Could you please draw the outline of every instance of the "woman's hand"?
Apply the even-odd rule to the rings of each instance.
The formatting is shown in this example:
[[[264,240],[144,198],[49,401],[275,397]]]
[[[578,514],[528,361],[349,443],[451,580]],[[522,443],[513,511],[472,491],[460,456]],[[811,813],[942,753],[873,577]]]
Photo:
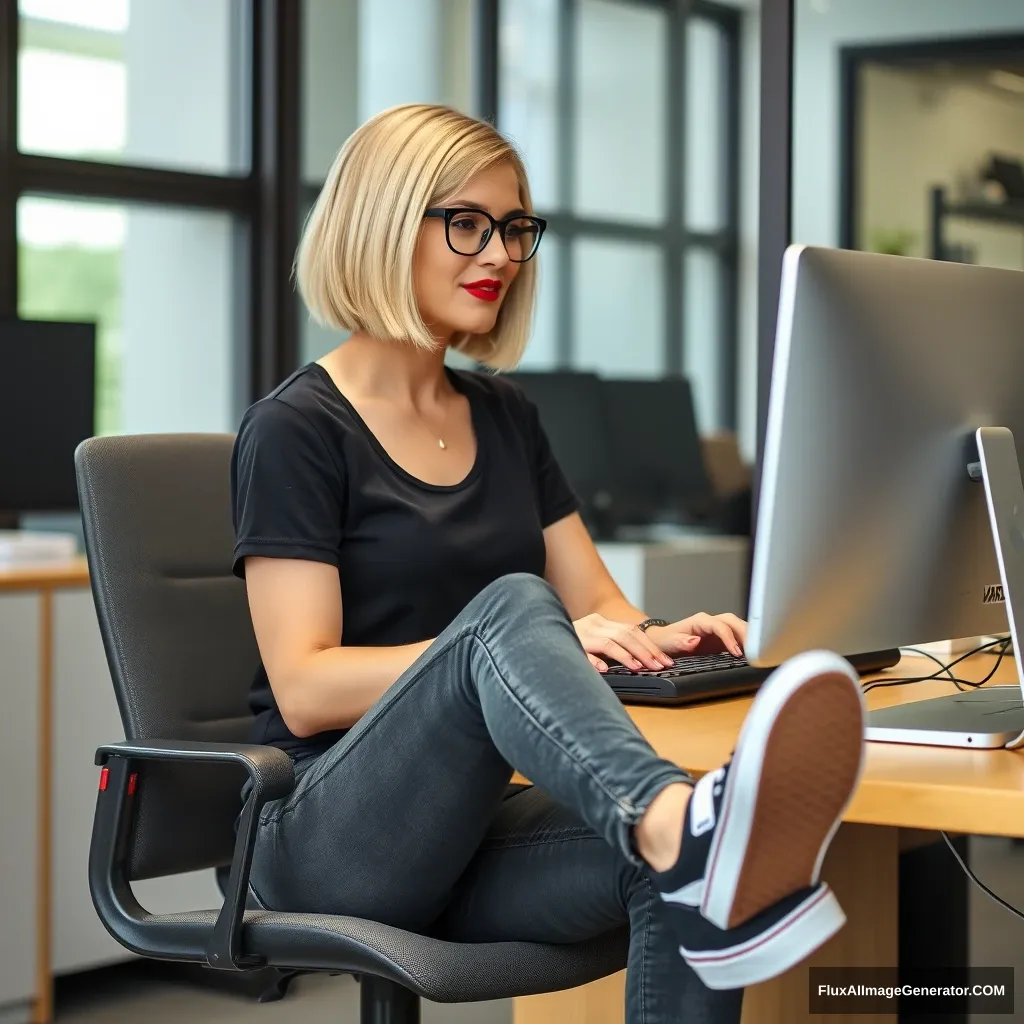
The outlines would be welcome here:
[[[653,627],[646,632],[633,625],[608,619],[595,612],[573,622],[577,634],[590,661],[600,673],[608,669],[608,658],[636,671],[646,669],[660,671],[672,665],[672,657],[649,635],[655,631]],[[688,653],[696,649],[701,641],[698,635],[679,638],[679,653]]]
[[[708,654],[726,652],[739,656],[743,655],[747,634],[747,623],[734,614],[710,615],[706,613],[700,613],[663,627],[651,626],[647,632],[646,636],[667,654],[678,656],[688,654]]]

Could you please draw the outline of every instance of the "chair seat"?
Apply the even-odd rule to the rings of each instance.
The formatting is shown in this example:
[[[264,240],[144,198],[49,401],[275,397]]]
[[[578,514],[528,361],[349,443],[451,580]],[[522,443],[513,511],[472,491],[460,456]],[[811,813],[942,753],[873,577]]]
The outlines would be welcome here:
[[[626,966],[628,926],[581,943],[553,944],[526,942],[457,943],[432,938],[364,919],[341,916],[250,910],[243,916],[242,947],[246,953],[259,954],[273,967],[353,973],[371,973],[397,982],[420,996],[436,1002],[467,1002],[506,998],[560,990],[582,985],[622,970]],[[210,910],[159,916],[163,925],[212,929],[218,912]]]

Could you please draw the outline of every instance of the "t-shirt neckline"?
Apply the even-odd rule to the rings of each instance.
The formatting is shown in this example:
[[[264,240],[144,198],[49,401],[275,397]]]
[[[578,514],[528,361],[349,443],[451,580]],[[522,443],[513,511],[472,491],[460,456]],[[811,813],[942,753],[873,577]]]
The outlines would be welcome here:
[[[358,426],[370,445],[380,458],[395,474],[421,489],[437,493],[452,493],[466,488],[480,475],[483,459],[483,433],[479,408],[474,395],[464,387],[461,378],[451,367],[445,366],[446,374],[453,387],[466,398],[469,403],[476,450],[473,464],[462,480],[450,485],[432,484],[408,472],[392,458],[366,423],[352,403],[339,388],[326,368],[314,360],[306,367],[317,372],[330,391],[341,403]]]

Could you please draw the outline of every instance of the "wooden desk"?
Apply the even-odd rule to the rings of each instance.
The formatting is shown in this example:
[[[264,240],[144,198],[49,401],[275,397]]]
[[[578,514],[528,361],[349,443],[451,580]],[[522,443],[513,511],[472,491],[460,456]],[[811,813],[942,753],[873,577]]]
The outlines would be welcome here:
[[[53,1019],[52,990],[54,977],[128,960],[133,956],[109,935],[96,915],[89,892],[87,868],[98,772],[92,763],[96,747],[124,736],[101,640],[85,560],[77,559],[68,563],[0,570],[0,684],[4,689],[5,706],[0,725],[0,815],[0,1021],[45,1024]],[[212,870],[137,882],[133,888],[144,906],[156,914],[216,905],[221,901]]]
[[[901,847],[919,840],[921,830],[1024,837],[1024,752],[964,750],[870,743],[863,778],[826,860],[822,874],[836,892],[849,920],[845,928],[804,964],[773,981],[747,990],[742,1024],[860,1024],[860,1017],[808,1014],[808,966],[894,966],[898,959],[898,860]],[[658,752],[699,776],[721,765],[729,757],[752,699],[748,698],[683,709],[629,708],[630,715]],[[622,1024],[624,972],[579,989],[515,1000],[514,1024]],[[939,681],[875,688],[866,695],[871,709],[950,693],[953,683]],[[905,657],[899,665],[876,678],[924,676],[937,668],[931,661]],[[995,664],[994,655],[980,654],[956,667],[961,678],[980,681]],[[1004,658],[991,684],[1016,684],[1016,670],[1012,658]],[[872,1018],[879,1024],[896,1024],[896,1014]]]
[[[3,820],[13,828],[9,839],[3,841],[18,844],[18,860],[29,850],[28,861],[20,869],[31,871],[27,889],[20,894],[13,890],[8,894],[9,908],[20,927],[10,929],[6,938],[20,948],[3,951],[3,962],[26,959],[34,976],[32,1018],[39,1024],[52,1019],[52,895],[53,769],[54,617],[55,591],[87,589],[90,581],[84,558],[67,562],[0,569],[0,603],[5,621],[0,624],[1,656],[8,671],[8,723],[12,732],[0,750],[4,779],[27,778],[34,784],[27,790],[8,787],[7,799],[15,806],[4,807]],[[19,630],[37,637],[34,652],[14,641]],[[10,996],[27,994],[24,981],[11,980]],[[35,906],[31,921],[25,918],[30,897]],[[17,966],[25,977],[25,963]]]

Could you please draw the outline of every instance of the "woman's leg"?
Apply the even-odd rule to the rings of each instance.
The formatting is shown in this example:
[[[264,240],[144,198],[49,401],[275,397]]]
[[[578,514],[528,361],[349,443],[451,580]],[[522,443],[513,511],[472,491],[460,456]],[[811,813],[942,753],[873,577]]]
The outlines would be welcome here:
[[[626,989],[625,1024],[740,1024],[743,990],[716,991],[708,988],[679,956],[668,908],[653,888],[647,873],[619,854],[575,816],[535,786],[506,796],[477,854],[454,889],[451,901],[431,933],[448,940],[475,942],[500,941],[574,942],[593,937],[630,922],[630,942]]]
[[[550,586],[535,576],[513,574],[487,587],[339,743],[302,776],[291,796],[265,810],[253,868],[254,887],[269,906],[367,916],[417,929],[435,918],[482,840],[514,766],[638,868],[648,868],[633,845],[634,829],[655,799],[685,791],[686,773],[656,755],[583,653],[567,613]],[[678,861],[650,877],[669,908],[681,951],[709,986],[735,989],[772,976],[802,959],[838,930],[845,919],[834,897],[818,880],[819,865],[857,782],[863,751],[863,699],[855,672],[834,654],[814,652],[791,661],[766,682],[749,712],[731,763],[702,779],[674,822]]]
[[[254,892],[271,908],[363,915],[413,929],[433,921],[482,841],[515,767],[540,783],[624,855],[640,863],[631,846],[631,829],[652,799],[668,784],[688,781],[685,771],[656,756],[583,652],[567,614],[548,585],[532,575],[508,576],[486,588],[339,742],[302,773],[292,794],[264,809],[252,873]]]

